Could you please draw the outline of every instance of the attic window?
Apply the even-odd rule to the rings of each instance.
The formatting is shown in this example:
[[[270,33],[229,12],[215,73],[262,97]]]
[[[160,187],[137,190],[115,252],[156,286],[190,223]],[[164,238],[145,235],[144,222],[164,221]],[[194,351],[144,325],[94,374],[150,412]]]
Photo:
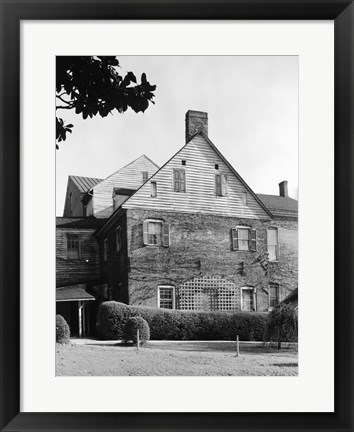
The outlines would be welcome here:
[[[246,206],[247,204],[247,192],[242,192],[242,205]]]
[[[148,171],[143,171],[142,174],[143,182],[146,182],[148,179]]]
[[[184,167],[186,164],[186,160],[182,160],[181,162]]]
[[[215,164],[215,169],[218,170],[219,169],[219,165],[217,164]]]

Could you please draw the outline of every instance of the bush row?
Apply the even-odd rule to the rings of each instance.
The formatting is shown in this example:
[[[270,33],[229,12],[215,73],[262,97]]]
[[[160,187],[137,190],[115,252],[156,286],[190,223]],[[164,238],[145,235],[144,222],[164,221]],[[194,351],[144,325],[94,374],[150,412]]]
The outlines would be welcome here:
[[[100,305],[97,317],[97,335],[103,339],[124,339],[124,327],[128,318],[135,316],[139,316],[146,320],[150,328],[150,338],[153,340],[235,340],[237,334],[241,341],[262,341],[264,335],[267,322],[267,314],[254,312],[219,312],[185,311],[164,309],[140,306],[128,306],[124,304],[113,301],[105,302]]]

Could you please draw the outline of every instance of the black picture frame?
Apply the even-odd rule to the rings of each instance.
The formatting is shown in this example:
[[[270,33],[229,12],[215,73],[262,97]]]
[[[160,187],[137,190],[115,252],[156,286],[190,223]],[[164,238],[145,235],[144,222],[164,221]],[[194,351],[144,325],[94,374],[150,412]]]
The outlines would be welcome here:
[[[246,1],[230,0],[166,0],[162,1],[150,0],[77,0],[73,1],[57,0],[0,0],[1,23],[1,128],[0,179],[1,183],[0,228],[1,265],[0,269],[1,347],[0,431],[115,431],[146,431],[150,430],[179,431],[213,430],[262,431],[354,431],[354,405],[353,322],[354,311],[353,298],[353,135],[353,77],[354,7],[350,0],[250,0]],[[275,19],[296,20],[334,20],[335,37],[335,323],[335,413],[20,413],[20,184],[20,20],[61,20],[165,19],[215,19],[222,20],[239,19],[260,20]]]

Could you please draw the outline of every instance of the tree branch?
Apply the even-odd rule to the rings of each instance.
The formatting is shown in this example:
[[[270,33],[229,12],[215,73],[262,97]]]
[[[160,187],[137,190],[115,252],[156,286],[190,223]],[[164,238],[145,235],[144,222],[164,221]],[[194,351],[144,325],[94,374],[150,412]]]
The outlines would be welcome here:
[[[72,106],[74,105],[72,103],[67,101],[60,96],[62,95],[57,95],[55,96],[63,102],[69,105],[73,105]]]
[[[75,106],[71,105],[69,106],[56,106],[56,109],[71,109]]]

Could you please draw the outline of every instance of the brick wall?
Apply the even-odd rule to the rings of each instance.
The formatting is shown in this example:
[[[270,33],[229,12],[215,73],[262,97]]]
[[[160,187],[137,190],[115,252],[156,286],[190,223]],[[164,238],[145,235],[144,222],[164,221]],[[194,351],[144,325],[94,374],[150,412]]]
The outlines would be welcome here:
[[[194,278],[213,277],[220,277],[236,285],[240,300],[241,287],[248,286],[256,287],[257,310],[268,310],[268,287],[270,282],[279,284],[280,300],[286,297],[288,293],[297,287],[297,223],[295,219],[252,220],[211,215],[129,209],[127,213],[127,251],[129,258],[129,269],[126,282],[128,284],[129,296],[128,303],[137,305],[157,306],[157,287],[164,284],[177,286]],[[161,219],[170,224],[170,246],[166,248],[162,246],[143,246],[143,220],[150,219]],[[240,225],[246,225],[257,230],[257,252],[232,250],[231,228]],[[280,254],[279,262],[267,264],[267,227],[278,227]],[[239,299],[237,309],[241,307]],[[123,273],[127,270],[121,267]]]
[[[126,215],[124,212],[116,221],[115,223],[108,228],[104,235],[100,236],[100,256],[103,281],[108,285],[108,298],[128,304],[129,300],[128,295],[128,276],[129,262],[127,250],[128,243],[127,240],[127,222]],[[119,225],[121,229],[121,247],[119,251],[117,251],[116,230]],[[105,238],[107,241],[107,260],[104,260],[104,255],[103,251]]]

